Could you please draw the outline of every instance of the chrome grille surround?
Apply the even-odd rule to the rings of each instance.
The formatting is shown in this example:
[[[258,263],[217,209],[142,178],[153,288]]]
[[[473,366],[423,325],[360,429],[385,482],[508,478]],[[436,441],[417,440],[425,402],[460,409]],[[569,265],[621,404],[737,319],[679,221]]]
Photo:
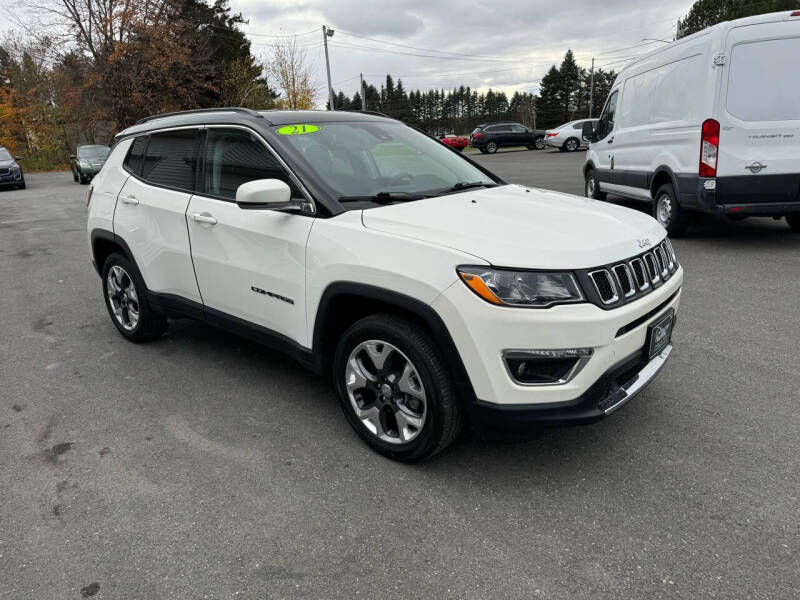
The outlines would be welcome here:
[[[584,288],[586,299],[606,310],[634,301],[660,286],[672,277],[678,268],[678,263],[669,240],[665,239],[646,252],[626,260],[576,272],[578,279]]]

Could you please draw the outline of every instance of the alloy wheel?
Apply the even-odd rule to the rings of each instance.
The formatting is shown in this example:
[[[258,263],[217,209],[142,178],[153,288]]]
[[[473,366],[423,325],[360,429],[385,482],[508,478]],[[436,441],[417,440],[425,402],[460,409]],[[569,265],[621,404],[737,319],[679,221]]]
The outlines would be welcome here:
[[[535,139],[534,145],[537,150],[540,150],[544,148],[544,138],[540,137],[539,137]]]
[[[595,182],[594,177],[595,176],[591,175],[586,178],[585,193],[586,197],[590,198],[594,198],[595,186]]]
[[[566,145],[567,150],[571,152],[577,150],[578,146],[578,142],[574,139],[571,139],[567,140]]]
[[[367,430],[382,441],[394,444],[405,444],[411,442],[421,433],[427,417],[427,404],[426,393],[417,369],[403,352],[388,342],[377,340],[368,340],[357,344],[348,357],[345,374],[345,385],[350,403],[357,417]]]
[[[140,313],[140,304],[133,280],[129,274],[120,265],[114,265],[109,270],[106,280],[106,287],[109,303],[115,318],[121,327],[127,331],[131,331],[135,329],[139,321]]]

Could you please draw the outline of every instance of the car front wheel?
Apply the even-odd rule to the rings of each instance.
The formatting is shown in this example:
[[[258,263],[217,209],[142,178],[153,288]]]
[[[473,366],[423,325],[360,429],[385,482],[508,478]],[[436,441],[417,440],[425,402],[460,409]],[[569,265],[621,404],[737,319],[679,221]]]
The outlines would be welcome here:
[[[605,200],[608,195],[600,190],[599,182],[595,170],[591,168],[587,170],[585,177],[585,197],[600,200]]]
[[[438,347],[418,324],[405,318],[387,314],[377,314],[365,318],[353,324],[343,335],[337,348],[333,363],[334,383],[345,415],[356,432],[372,449],[394,460],[413,461],[428,458],[444,449],[456,438],[462,426],[462,413],[456,397],[455,388]]]

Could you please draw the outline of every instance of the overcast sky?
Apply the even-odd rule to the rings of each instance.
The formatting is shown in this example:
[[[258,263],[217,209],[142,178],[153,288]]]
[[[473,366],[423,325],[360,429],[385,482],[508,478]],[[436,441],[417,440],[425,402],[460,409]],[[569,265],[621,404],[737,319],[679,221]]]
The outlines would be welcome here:
[[[325,73],[321,26],[326,23],[336,31],[329,43],[333,87],[351,95],[358,89],[358,73],[363,72],[366,80],[378,87],[387,72],[402,79],[406,89],[451,88],[462,84],[483,90],[490,87],[511,93],[515,90],[536,92],[539,80],[552,63],[559,63],[568,47],[572,49],[580,65],[588,68],[594,55],[597,64],[607,69],[624,66],[626,58],[642,54],[660,45],[658,41],[643,45],[642,38],[673,38],[677,17],[685,15],[693,2],[685,0],[662,0],[656,3],[633,0],[563,0],[559,2],[539,0],[288,0],[231,0],[232,7],[251,21],[245,28],[250,35],[255,55],[268,59],[275,39],[268,35],[305,34],[297,37],[313,66],[320,104],[325,102]],[[20,0],[0,0],[0,15],[4,7],[24,16],[19,8]],[[9,27],[9,20],[0,19],[0,33]]]

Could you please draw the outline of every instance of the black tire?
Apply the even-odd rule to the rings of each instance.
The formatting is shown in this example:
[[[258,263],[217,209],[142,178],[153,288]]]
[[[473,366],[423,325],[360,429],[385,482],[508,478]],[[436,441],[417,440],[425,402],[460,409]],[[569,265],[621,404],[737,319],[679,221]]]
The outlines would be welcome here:
[[[794,213],[785,216],[787,223],[793,232],[800,233],[800,213]]]
[[[102,290],[105,303],[112,321],[119,332],[128,340],[135,343],[151,341],[161,336],[167,327],[167,321],[165,317],[157,313],[151,308],[147,299],[147,289],[139,271],[135,265],[123,255],[118,253],[112,253],[105,261],[102,272]],[[135,290],[138,307],[138,320],[134,327],[126,329],[115,314],[111,299],[108,292],[109,280],[109,273],[113,267],[119,267],[128,275]]]
[[[587,170],[585,177],[585,184],[584,191],[586,197],[602,201],[607,199],[607,193],[600,191],[599,184],[595,170],[591,168]]]
[[[81,185],[85,185],[88,183],[88,179],[82,174],[80,174],[79,177],[79,182]]]
[[[676,194],[671,184],[664,184],[657,190],[653,204],[653,215],[666,230],[670,237],[680,237],[684,235],[688,229],[691,221],[690,213],[680,206],[676,199]]]
[[[577,138],[571,137],[566,140],[563,146],[563,149],[568,152],[572,152],[577,151],[580,147],[580,142]]]
[[[458,147],[460,148],[456,148],[456,149],[459,153],[463,152],[464,148],[465,147]]]
[[[484,147],[480,147],[479,150],[482,154],[487,154],[487,152],[485,148]]]
[[[334,384],[344,412],[350,424],[362,440],[374,450],[392,459],[402,461],[416,461],[428,458],[443,450],[455,440],[463,426],[463,413],[458,401],[454,384],[442,358],[440,350],[421,326],[409,319],[389,314],[375,314],[360,320],[350,326],[341,338],[336,351],[333,363]],[[381,439],[365,425],[357,415],[353,402],[365,398],[356,392],[352,402],[347,389],[348,361],[352,352],[361,344],[372,340],[387,343],[400,353],[388,354],[410,363],[423,388],[425,397],[425,416],[422,426],[410,441],[394,443]],[[387,408],[388,419],[393,418],[391,408]],[[377,404],[377,397],[373,395],[372,407]],[[387,358],[385,366],[392,360]]]
[[[492,154],[496,153],[498,149],[498,145],[497,142],[493,141],[488,141],[484,146],[486,153]]]
[[[26,188],[26,183],[24,179],[24,177],[21,182],[18,186],[18,189],[21,190],[25,190]]]
[[[73,178],[74,182],[79,182],[79,177],[77,173],[73,171]]]

